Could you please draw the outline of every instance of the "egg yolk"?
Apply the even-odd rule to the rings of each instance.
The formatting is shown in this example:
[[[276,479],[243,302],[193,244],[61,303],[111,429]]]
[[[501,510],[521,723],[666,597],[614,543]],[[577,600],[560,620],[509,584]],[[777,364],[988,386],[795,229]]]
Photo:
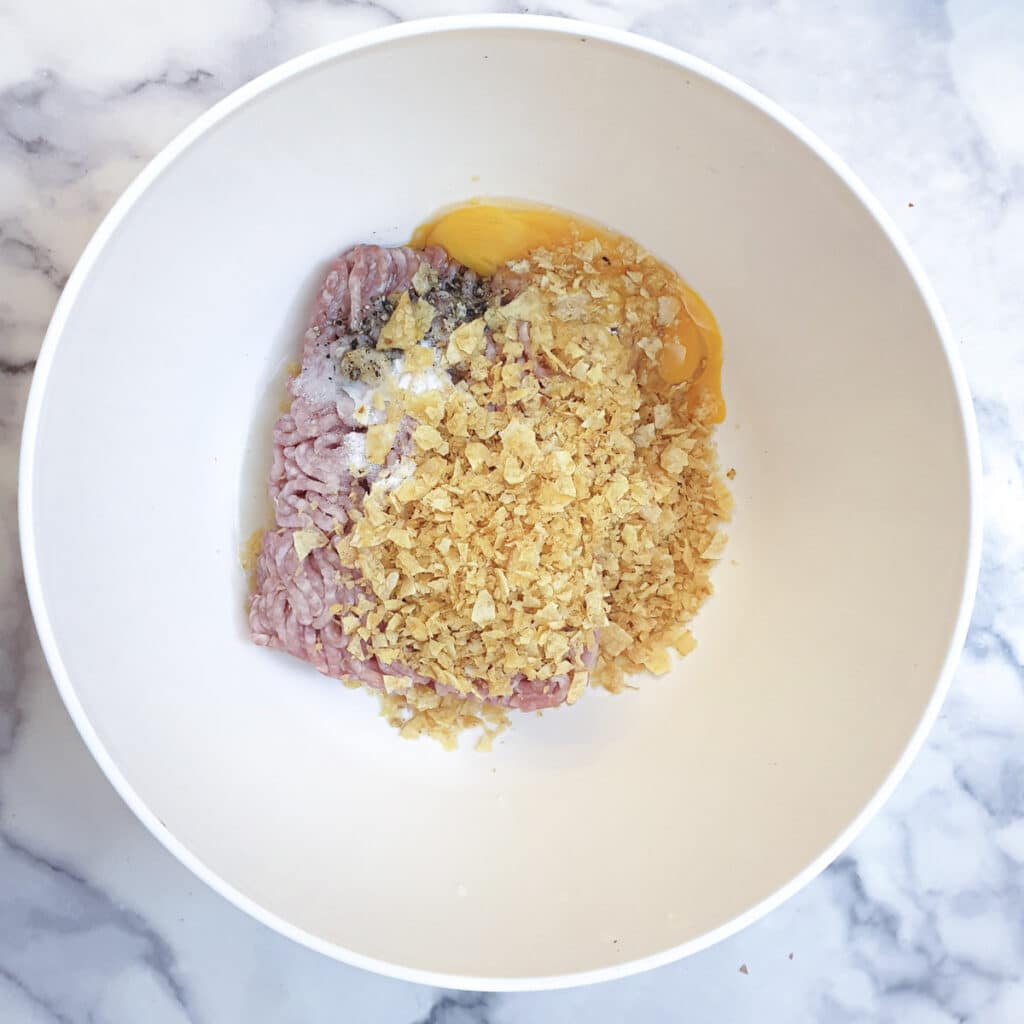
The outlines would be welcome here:
[[[481,204],[474,204],[457,208],[422,226],[414,233],[412,244],[417,247],[440,245],[455,259],[482,275],[488,276],[509,261],[523,258],[534,249],[554,246],[572,237],[577,221],[559,212],[539,209],[506,207]]]
[[[597,238],[614,243],[616,236],[585,221],[557,211],[538,207],[470,203],[450,210],[417,228],[410,243],[416,248],[439,245],[454,259],[484,276],[490,276],[507,263],[525,257],[534,249],[554,247],[569,240]],[[662,334],[662,347],[658,354],[658,373],[667,386],[676,386],[689,382],[693,404],[703,397],[710,401],[710,421],[718,423],[725,418],[725,404],[721,394],[721,338],[715,319],[702,299],[691,289],[679,282],[682,307]]]

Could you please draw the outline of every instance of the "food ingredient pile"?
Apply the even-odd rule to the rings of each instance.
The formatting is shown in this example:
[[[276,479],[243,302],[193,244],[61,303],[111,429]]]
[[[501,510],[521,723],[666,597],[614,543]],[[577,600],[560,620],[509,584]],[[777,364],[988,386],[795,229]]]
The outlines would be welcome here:
[[[591,684],[618,691],[637,670],[667,671],[670,649],[686,655],[695,645],[687,625],[711,591],[709,571],[722,552],[730,499],[717,467],[712,430],[725,413],[719,390],[720,342],[714,320],[698,297],[670,270],[631,241],[545,211],[469,206],[420,230],[421,248],[356,247],[331,266],[305,338],[302,371],[290,381],[291,405],[275,427],[275,455],[269,483],[277,523],[261,537],[249,612],[253,639],[310,661],[324,673],[380,691],[385,715],[407,737],[428,733],[450,747],[463,728],[482,726],[484,746],[507,722],[507,709],[536,710],[576,701]]]

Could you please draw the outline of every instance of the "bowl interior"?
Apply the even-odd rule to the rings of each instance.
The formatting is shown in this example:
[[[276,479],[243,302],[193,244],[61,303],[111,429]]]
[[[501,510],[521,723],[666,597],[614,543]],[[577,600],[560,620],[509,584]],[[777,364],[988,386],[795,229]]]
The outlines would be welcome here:
[[[858,815],[893,770],[933,695],[961,603],[970,536],[969,469],[963,417],[938,331],[905,264],[861,201],[818,155],[759,108],[697,70],[583,32],[487,27],[406,35],[325,58],[260,90],[193,140],[125,210],[58,318],[30,462],[26,562],[55,676],[132,793],[205,868],[292,933],[342,957],[502,984],[611,968],[695,942],[761,903],[816,861]],[[713,598],[695,624],[699,648],[668,675],[617,699],[593,692],[572,710],[523,717],[490,756],[400,741],[376,715],[376,701],[247,642],[238,546],[263,517],[269,428],[319,274],[334,253],[358,240],[399,243],[433,210],[474,195],[517,196],[577,211],[629,234],[676,267],[706,298],[723,328],[728,419],[719,433],[723,464],[735,468],[737,513]]]

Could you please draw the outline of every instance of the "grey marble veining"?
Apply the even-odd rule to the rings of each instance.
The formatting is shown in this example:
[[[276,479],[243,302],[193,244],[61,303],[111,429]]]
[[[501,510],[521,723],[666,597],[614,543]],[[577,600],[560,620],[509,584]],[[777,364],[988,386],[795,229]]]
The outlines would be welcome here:
[[[1014,2],[904,0],[850,4],[755,0],[579,0],[537,5],[399,0],[381,4],[324,0],[180,0],[172,6],[152,0],[10,0],[0,8],[0,1021],[74,1024],[369,1021],[399,1024],[510,1024],[570,1021],[784,1021],[1017,1024],[1024,1020],[1024,303],[1024,121],[1024,8]],[[120,191],[164,142],[217,99],[264,69],[315,45],[367,28],[430,14],[526,9],[594,20],[660,38],[719,64],[782,103],[833,146],[871,186],[911,240],[946,306],[968,370],[983,439],[987,543],[975,618],[953,690],[927,746],[887,806],[844,856],[790,902],[741,934],[687,961],[618,983],[557,993],[499,996],[439,992],[377,977],[327,960],[270,933],[195,881],[138,824],[99,773],[73,729],[43,665],[25,600],[17,551],[15,495],[19,425],[38,346],[57,297],[88,237]]]

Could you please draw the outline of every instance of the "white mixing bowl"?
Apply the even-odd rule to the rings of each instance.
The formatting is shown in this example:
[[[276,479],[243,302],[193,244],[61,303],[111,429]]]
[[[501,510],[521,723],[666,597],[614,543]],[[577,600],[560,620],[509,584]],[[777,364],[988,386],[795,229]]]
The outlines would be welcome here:
[[[748,923],[804,884],[842,849],[891,790],[934,720],[964,636],[978,566],[977,447],[970,402],[948,330],[922,274],[878,205],[819,141],[763,97],[704,63],[650,41],[559,20],[473,17],[405,25],[330,46],[278,68],[227,98],[168,147],[128,190],[90,243],[60,301],[39,360],[24,435],[20,511],[26,577],[40,635],[53,675],[84,739],[118,791],[153,833],[205,882],[278,931],[339,959],[402,977],[461,987],[507,989],[564,985],[622,975],[691,953]],[[263,481],[284,363],[295,357],[311,296],[327,259],[357,240],[398,243],[437,208],[476,195],[521,197],[576,211],[632,236],[670,263],[705,296],[723,328],[728,418],[719,434],[724,465],[734,466],[737,513],[713,598],[694,625],[700,647],[671,673],[619,698],[591,692],[575,707],[521,718],[491,756],[402,741],[377,716],[376,701],[247,641],[238,545],[264,514]]]

